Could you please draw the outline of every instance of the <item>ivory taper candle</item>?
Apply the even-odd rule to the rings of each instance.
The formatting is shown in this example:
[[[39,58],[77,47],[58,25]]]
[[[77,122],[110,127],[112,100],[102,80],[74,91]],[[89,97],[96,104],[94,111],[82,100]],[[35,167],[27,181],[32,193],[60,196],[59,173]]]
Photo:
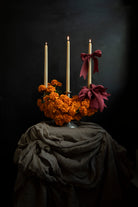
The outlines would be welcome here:
[[[92,84],[92,60],[90,57],[88,68],[88,87],[89,89],[91,82]],[[89,41],[89,45],[88,50],[88,54],[92,54],[92,43],[90,38]]]
[[[67,37],[67,49],[66,64],[66,93],[69,94],[70,92],[70,40],[68,35]]]
[[[48,84],[48,46],[47,42],[45,42],[44,53],[44,84],[47,88]]]

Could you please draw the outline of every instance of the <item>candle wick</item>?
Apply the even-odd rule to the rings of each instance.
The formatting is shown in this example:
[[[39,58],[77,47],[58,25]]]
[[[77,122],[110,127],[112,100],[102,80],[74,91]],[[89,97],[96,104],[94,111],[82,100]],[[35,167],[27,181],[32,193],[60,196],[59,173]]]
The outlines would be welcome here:
[[[45,45],[48,45],[47,41],[46,43],[45,41]]]

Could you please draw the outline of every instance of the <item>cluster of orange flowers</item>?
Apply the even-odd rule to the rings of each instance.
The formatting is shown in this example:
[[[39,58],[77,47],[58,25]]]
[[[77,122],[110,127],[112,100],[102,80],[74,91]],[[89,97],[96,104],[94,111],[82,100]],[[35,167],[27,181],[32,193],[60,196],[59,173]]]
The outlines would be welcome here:
[[[58,80],[52,80],[50,84],[49,82],[47,89],[45,85],[40,85],[38,88],[38,92],[43,93],[43,94],[42,98],[37,100],[37,106],[41,109],[39,110],[43,111],[45,116],[54,120],[56,124],[57,125],[61,126],[65,123],[67,123],[71,121],[72,120],[79,120],[84,116],[90,116],[94,114],[98,110],[94,110],[90,108],[90,101],[89,99],[85,99],[82,101],[80,101],[78,95],[76,95],[71,98],[70,99],[67,95],[63,94],[60,95],[58,92],[58,88],[62,86],[62,83],[57,81]]]

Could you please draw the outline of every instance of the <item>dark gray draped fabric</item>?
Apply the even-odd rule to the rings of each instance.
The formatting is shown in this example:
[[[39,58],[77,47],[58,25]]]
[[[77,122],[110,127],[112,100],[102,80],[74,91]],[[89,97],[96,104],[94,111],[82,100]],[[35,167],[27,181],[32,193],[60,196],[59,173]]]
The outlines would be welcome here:
[[[124,205],[124,193],[130,180],[131,174],[131,168],[126,155],[126,150],[121,146],[100,126],[94,123],[84,122],[79,122],[78,127],[73,129],[64,126],[62,127],[54,126],[47,122],[41,122],[29,128],[20,138],[14,157],[14,161],[18,167],[18,173],[15,185],[15,207],[87,207],[91,206],[96,207],[102,207],[107,206],[114,207]]]

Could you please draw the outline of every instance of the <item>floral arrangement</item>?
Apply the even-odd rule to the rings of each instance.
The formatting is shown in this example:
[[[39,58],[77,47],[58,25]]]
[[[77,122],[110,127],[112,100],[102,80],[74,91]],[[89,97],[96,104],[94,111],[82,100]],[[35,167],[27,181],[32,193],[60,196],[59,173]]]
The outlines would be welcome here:
[[[107,93],[105,88],[101,85],[97,85],[97,86],[93,84],[90,85],[90,88],[86,87],[83,87],[80,92],[79,95],[76,95],[71,98],[67,95],[62,93],[61,90],[62,83],[54,79],[50,82],[52,83],[48,83],[48,88],[44,85],[39,85],[38,90],[38,92],[42,94],[41,99],[40,97],[37,101],[37,105],[40,109],[40,111],[44,112],[44,116],[45,116],[54,120],[56,124],[57,125],[61,126],[66,123],[70,122],[72,120],[77,120],[79,121],[82,117],[87,116],[91,116],[97,112],[98,110],[103,111],[104,107],[106,107],[104,101],[110,94]]]
[[[45,85],[39,85],[38,90],[38,92],[42,94],[41,99],[40,97],[37,101],[37,105],[40,109],[40,111],[44,112],[44,116],[45,116],[54,120],[56,124],[57,125],[61,126],[66,123],[70,122],[72,120],[79,120],[84,116],[92,116],[98,110],[95,108],[91,108],[90,105],[91,103],[89,98],[85,97],[82,99],[80,99],[78,95],[76,95],[71,98],[69,98],[66,94],[62,94],[61,89],[62,83],[57,81],[58,80],[52,80],[50,84],[49,82],[47,89]]]

